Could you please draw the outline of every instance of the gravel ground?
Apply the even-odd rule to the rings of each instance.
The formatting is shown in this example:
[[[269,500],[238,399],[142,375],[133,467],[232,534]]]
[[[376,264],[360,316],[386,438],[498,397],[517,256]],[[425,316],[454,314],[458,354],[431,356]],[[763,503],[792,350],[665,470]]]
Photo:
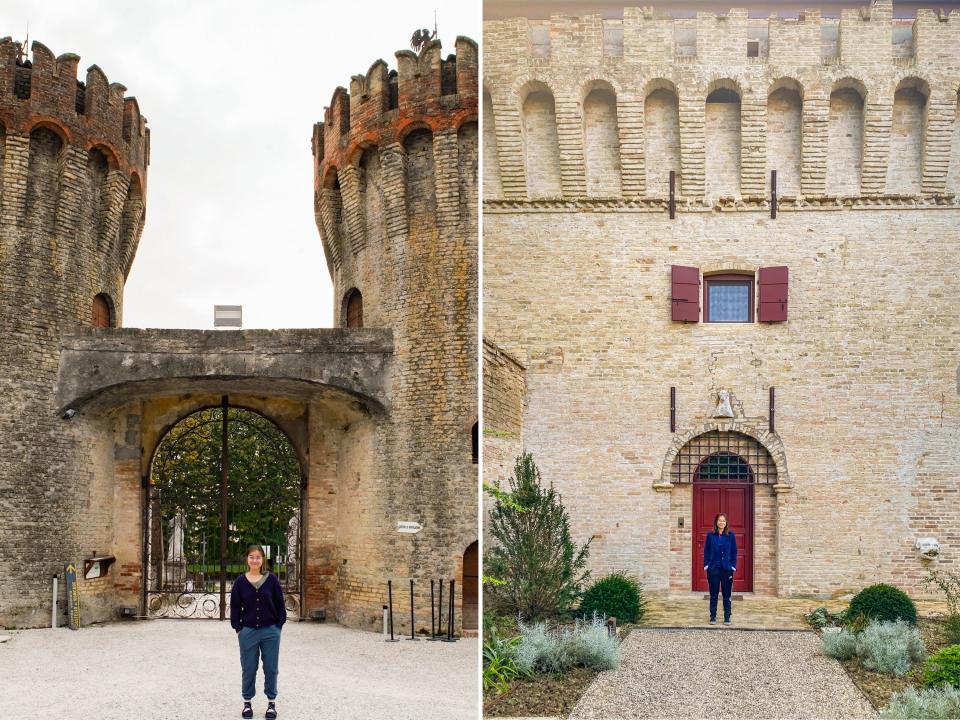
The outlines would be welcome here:
[[[3,718],[56,719],[67,718],[200,720],[241,717],[240,668],[237,641],[229,624],[215,621],[154,620],[89,627],[75,632],[68,629],[5,631],[14,638],[0,646],[0,675],[8,687],[0,704]],[[470,638],[451,643],[421,641],[385,643],[380,635],[347,629],[337,625],[288,622],[283,629],[278,677],[278,720],[411,718],[477,720],[479,703],[478,640]],[[253,704],[256,718],[262,718],[266,708],[261,671]]]
[[[811,632],[754,632],[731,629],[674,631],[645,629],[633,631],[621,645],[621,661],[619,669],[599,674],[571,713],[571,719],[684,718],[872,718],[877,714],[837,661],[822,655],[818,636]]]

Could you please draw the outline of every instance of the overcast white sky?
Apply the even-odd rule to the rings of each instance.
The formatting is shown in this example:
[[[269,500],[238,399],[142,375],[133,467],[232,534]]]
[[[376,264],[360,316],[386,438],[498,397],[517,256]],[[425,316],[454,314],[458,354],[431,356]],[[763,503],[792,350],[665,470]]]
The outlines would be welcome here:
[[[480,40],[479,2],[334,2],[221,0],[132,2],[117,0],[1,0],[0,33],[22,41],[29,21],[30,38],[44,43],[56,56],[70,51],[80,55],[80,80],[92,63],[100,66],[111,82],[123,83],[136,98],[152,132],[145,230],[126,286],[123,324],[128,327],[212,328],[214,304],[243,304],[245,328],[323,327],[332,325],[332,287],[313,213],[311,133],[338,84],[348,88],[351,75],[364,73],[378,57],[396,68],[395,51],[407,48],[416,27],[434,27],[434,8],[444,55],[454,52],[457,34]]]

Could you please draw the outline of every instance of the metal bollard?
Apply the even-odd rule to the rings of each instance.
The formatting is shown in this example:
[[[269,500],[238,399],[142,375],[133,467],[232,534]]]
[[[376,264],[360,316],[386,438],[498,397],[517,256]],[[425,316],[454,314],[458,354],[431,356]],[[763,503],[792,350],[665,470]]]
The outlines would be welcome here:
[[[383,635],[386,640],[389,631],[388,630],[389,626],[388,622],[388,608],[387,604],[382,606],[383,618]]]
[[[390,638],[385,642],[398,642],[399,640],[394,638],[393,614],[392,593],[392,580],[388,580],[388,592],[389,614],[389,622]]]
[[[410,638],[407,639],[413,641],[419,640],[415,636],[415,625],[414,602],[414,580],[410,579],[410,612],[411,634]]]
[[[451,579],[450,582],[450,588],[447,631],[447,637],[442,639],[445,642],[454,642],[458,639],[453,636],[455,600],[455,580]]]
[[[431,579],[431,634],[428,640],[431,641],[438,641],[438,630],[440,626],[440,623],[436,617],[436,606],[434,590],[435,586],[435,580]],[[440,583],[441,599],[442,597],[442,580]]]

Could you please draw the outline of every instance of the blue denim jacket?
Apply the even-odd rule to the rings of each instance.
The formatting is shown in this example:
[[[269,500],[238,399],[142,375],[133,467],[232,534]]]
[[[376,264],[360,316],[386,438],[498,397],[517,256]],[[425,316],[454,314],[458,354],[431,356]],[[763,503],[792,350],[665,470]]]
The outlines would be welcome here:
[[[704,546],[704,560],[703,565],[708,569],[718,569],[730,571],[735,570],[737,559],[737,546],[734,532],[728,529],[726,534],[718,534],[712,531],[707,534]]]

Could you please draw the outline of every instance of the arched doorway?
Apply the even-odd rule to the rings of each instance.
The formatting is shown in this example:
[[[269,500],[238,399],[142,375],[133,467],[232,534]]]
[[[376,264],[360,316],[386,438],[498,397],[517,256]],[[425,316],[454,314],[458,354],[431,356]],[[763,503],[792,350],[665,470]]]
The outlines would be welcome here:
[[[263,544],[269,569],[280,579],[286,599],[288,614],[299,617],[302,604],[302,538],[303,476],[295,448],[280,428],[265,416],[247,409],[230,406],[225,396],[220,406],[192,412],[170,428],[159,443],[152,460],[144,516],[143,611],[151,617],[222,618],[229,617],[229,595],[233,579],[246,569],[245,552],[248,543]]]
[[[478,542],[474,541],[466,549],[463,556],[463,582],[462,621],[464,630],[479,630],[479,573]]]
[[[753,592],[753,533],[754,499],[753,471],[749,463],[742,457],[727,450],[712,453],[703,459],[695,471],[693,481],[693,543],[692,574],[694,591],[705,591],[709,590],[706,574],[703,569],[704,546],[706,534],[712,531],[714,519],[720,512],[727,516],[729,529],[735,533],[738,548],[733,590],[743,592]]]

